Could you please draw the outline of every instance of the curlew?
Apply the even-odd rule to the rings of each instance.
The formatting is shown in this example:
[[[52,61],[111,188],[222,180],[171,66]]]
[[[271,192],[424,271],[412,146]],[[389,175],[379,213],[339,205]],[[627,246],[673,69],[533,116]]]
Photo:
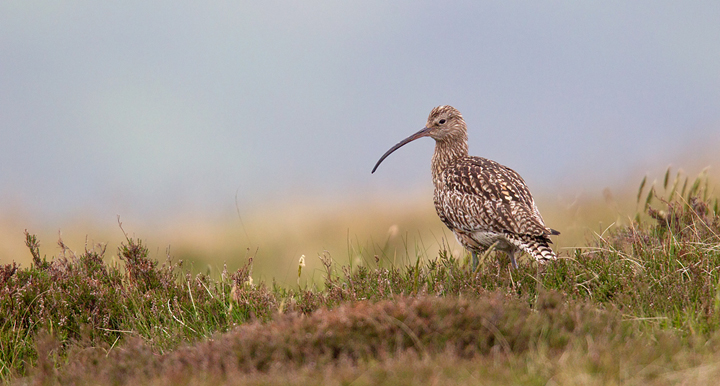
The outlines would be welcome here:
[[[423,137],[432,137],[436,143],[431,165],[434,188],[434,204],[441,221],[454,233],[459,243],[472,253],[472,269],[477,269],[478,255],[493,247],[507,254],[514,268],[518,268],[515,256],[518,251],[524,251],[540,262],[556,259],[556,255],[550,247],[550,235],[556,235],[560,233],[546,226],[530,192],[521,176],[513,170],[492,160],[468,155],[468,140],[466,123],[458,110],[450,106],[439,106],[432,110],[424,128],[393,146],[379,159],[372,171],[373,174],[382,161],[396,150],[410,142]]]

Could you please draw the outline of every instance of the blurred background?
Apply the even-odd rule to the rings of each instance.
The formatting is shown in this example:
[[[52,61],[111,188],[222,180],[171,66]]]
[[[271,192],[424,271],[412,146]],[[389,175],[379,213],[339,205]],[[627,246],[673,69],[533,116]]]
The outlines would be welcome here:
[[[469,125],[470,154],[491,158],[519,171],[529,185],[548,224],[564,233],[555,242],[560,249],[584,244],[589,236],[634,215],[636,190],[643,176],[660,179],[669,166],[693,178],[705,168],[715,177],[720,157],[720,3],[715,1],[553,2],[425,1],[325,1],[201,2],[177,1],[69,2],[0,0],[0,263],[32,261],[22,239],[25,229],[40,236],[41,252],[51,257],[63,253],[55,243],[59,236],[76,252],[106,242],[111,260],[124,231],[150,245],[151,257],[163,260],[169,255],[199,273],[238,268],[248,256],[255,256],[254,277],[295,283],[299,255],[307,255],[307,281],[318,275],[316,256],[326,250],[338,261],[379,259],[389,262],[415,261],[417,254],[433,258],[444,239],[459,254],[459,246],[433,213],[430,162],[434,141],[422,139],[391,155],[372,176],[371,167],[390,146],[423,127],[431,108],[446,103],[460,109]]]

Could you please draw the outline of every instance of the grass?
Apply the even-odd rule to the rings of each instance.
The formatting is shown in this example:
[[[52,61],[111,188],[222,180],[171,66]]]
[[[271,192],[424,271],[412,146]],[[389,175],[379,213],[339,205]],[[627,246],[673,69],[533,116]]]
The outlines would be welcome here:
[[[50,260],[42,256],[37,237],[26,232],[25,241],[34,261],[27,269],[14,263],[0,266],[0,376],[4,382],[19,384],[340,384],[491,383],[514,384],[713,384],[720,374],[720,215],[706,180],[670,180],[668,171],[661,190],[642,181],[637,197],[641,211],[629,225],[612,227],[596,236],[586,247],[571,249],[557,261],[544,265],[524,261],[518,270],[509,269],[504,255],[487,255],[476,272],[468,271],[467,256],[455,254],[448,248],[404,264],[393,264],[389,258],[354,245],[349,247],[362,258],[350,265],[337,264],[329,253],[319,254],[320,280],[302,285],[282,285],[253,280],[253,257],[232,273],[226,269],[219,275],[191,274],[168,256],[164,264],[154,260],[141,240],[127,236],[117,251],[117,259],[109,262],[104,247],[89,248],[74,254],[60,241],[61,257]],[[289,269],[301,276],[307,273],[300,266]]]

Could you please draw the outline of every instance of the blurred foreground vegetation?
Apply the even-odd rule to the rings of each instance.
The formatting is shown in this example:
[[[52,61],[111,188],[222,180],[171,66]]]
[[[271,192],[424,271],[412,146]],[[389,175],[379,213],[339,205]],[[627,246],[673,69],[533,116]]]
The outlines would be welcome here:
[[[476,273],[468,271],[467,256],[442,247],[437,254],[398,264],[368,251],[358,261],[340,265],[330,253],[321,253],[317,259],[322,275],[318,282],[302,281],[308,273],[303,261],[292,268],[298,284],[284,285],[253,279],[253,256],[249,255],[243,267],[214,276],[190,273],[170,258],[163,263],[149,257],[149,251],[141,240],[127,236],[112,263],[103,258],[107,251],[97,246],[76,254],[59,241],[63,256],[49,261],[41,253],[37,237],[28,233],[25,240],[34,262],[25,269],[14,263],[0,266],[0,375],[4,381],[20,384],[310,384],[487,383],[518,384],[715,384],[720,374],[720,219],[717,201],[703,177],[692,181],[667,174],[661,187],[642,183],[636,198],[642,211],[629,224],[609,228],[583,247],[563,252],[559,260],[542,266],[523,259],[518,270],[511,270],[504,255],[486,255]]]

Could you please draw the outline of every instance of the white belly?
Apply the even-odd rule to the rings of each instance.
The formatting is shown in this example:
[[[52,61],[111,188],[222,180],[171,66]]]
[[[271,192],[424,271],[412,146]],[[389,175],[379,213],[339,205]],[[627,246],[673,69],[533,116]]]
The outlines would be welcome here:
[[[517,248],[512,243],[507,240],[503,234],[492,232],[488,232],[478,231],[473,233],[472,234],[472,239],[484,248],[487,248],[496,243],[495,249],[498,250],[508,252]]]

